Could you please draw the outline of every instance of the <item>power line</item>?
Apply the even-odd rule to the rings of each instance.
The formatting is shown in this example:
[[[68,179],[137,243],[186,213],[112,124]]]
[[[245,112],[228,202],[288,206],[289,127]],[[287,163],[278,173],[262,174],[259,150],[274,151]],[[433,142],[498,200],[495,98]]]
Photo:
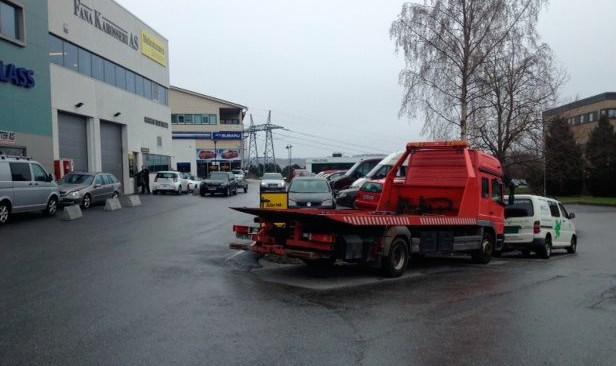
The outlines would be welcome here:
[[[364,149],[368,150],[369,153],[370,149],[374,151],[376,149],[372,146],[362,145],[358,144],[330,138],[326,137],[319,136],[312,134],[304,132],[302,132],[285,128],[285,131],[293,133],[304,136],[311,137],[319,139],[326,140],[340,144],[356,147],[357,147],[363,150]],[[376,151],[385,153],[384,151],[377,148]]]

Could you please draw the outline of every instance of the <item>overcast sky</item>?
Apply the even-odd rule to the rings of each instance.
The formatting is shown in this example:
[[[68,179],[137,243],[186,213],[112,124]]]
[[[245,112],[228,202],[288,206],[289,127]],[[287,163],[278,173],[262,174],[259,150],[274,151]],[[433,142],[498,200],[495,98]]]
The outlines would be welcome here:
[[[397,0],[258,0],[177,0],[173,1],[117,0],[132,12],[169,39],[171,84],[246,105],[257,123],[265,122],[267,110],[272,110],[272,121],[291,130],[279,132],[275,142],[277,156],[286,157],[285,145],[294,144],[294,157],[320,157],[339,151],[351,155],[363,152],[390,152],[402,149],[404,142],[421,139],[421,122],[398,117],[402,90],[398,83],[398,75],[403,64],[401,56],[395,54],[393,42],[389,39],[389,27],[404,2]],[[560,94],[562,100],[569,101],[577,96],[584,97],[614,89],[616,43],[612,40],[616,32],[611,22],[616,10],[615,0],[592,0],[592,7],[587,0],[554,0],[542,14],[539,31],[570,75],[569,81]]]

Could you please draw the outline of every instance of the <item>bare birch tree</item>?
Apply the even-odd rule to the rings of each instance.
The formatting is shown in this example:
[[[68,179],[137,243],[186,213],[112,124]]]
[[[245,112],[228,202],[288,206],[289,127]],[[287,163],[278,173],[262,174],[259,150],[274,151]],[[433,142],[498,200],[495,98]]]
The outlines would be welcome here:
[[[565,79],[565,72],[556,66],[550,47],[546,44],[535,44],[533,39],[526,39],[523,32],[515,30],[501,43],[496,52],[488,58],[480,70],[478,83],[483,85],[484,95],[475,102],[483,107],[469,127],[469,138],[474,145],[489,151],[501,161],[506,167],[512,164],[524,164],[520,159],[540,159],[542,155],[543,137],[543,129],[542,112],[555,103],[558,90]]]
[[[485,95],[481,76],[482,67],[498,50],[514,28],[524,31],[525,39],[535,39],[538,14],[547,0],[424,0],[423,4],[405,2],[399,15],[391,26],[390,35],[395,41],[397,51],[403,51],[406,66],[400,73],[400,81],[405,90],[400,113],[414,117],[420,110],[425,116],[424,132],[436,137],[450,137],[455,125],[459,127],[461,138],[466,140],[469,121],[485,106],[477,101]]]

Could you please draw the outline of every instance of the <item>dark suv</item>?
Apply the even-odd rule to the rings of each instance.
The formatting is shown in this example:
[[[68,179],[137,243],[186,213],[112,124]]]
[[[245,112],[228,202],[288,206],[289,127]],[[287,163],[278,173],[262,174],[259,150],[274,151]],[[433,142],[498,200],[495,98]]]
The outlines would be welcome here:
[[[201,182],[199,191],[201,196],[205,196],[209,194],[223,193],[225,196],[236,195],[238,190],[238,182],[236,179],[234,174],[230,172],[212,172],[209,177]]]
[[[365,159],[358,162],[354,165],[342,176],[335,178],[330,181],[330,185],[335,192],[348,188],[356,180],[363,177],[375,167],[383,158],[368,158],[370,159]]]

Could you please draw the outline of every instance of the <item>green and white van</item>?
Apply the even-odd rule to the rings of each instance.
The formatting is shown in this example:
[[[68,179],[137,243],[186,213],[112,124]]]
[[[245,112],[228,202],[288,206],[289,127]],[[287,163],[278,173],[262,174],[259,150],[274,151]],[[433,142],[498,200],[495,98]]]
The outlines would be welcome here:
[[[546,259],[550,257],[553,249],[565,249],[571,254],[577,251],[577,234],[573,221],[575,217],[574,213],[569,213],[561,203],[554,199],[533,195],[516,195],[513,204],[507,206],[505,212],[506,216],[504,250],[521,250],[524,255],[530,255],[531,250]]]

